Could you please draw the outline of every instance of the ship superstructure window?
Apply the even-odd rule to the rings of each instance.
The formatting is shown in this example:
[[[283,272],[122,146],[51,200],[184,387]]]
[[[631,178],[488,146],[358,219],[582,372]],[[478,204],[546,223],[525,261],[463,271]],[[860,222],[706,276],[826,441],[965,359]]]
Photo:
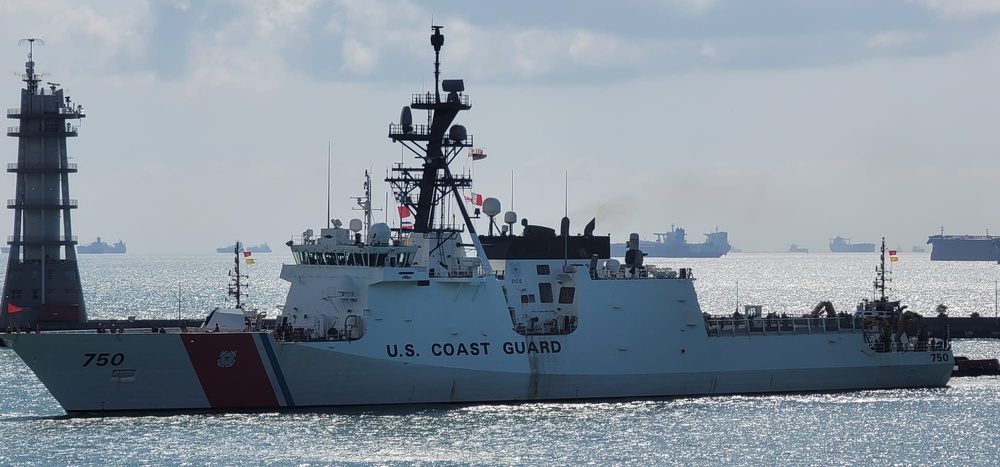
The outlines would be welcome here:
[[[20,289],[12,289],[10,292],[10,299],[15,300],[20,300],[22,297],[22,290]]]
[[[553,296],[552,287],[551,283],[542,282],[538,284],[539,290],[539,298],[541,303],[553,303]]]
[[[575,296],[575,287],[561,287],[559,295],[559,304],[572,304],[574,300]]]
[[[522,294],[521,297],[521,303],[524,304],[531,303],[535,303],[535,294]]]
[[[536,266],[536,270],[538,275],[549,275],[550,273],[549,265],[545,264],[540,264]]]
[[[315,251],[295,252],[296,261],[301,264],[345,266],[400,267],[408,267],[411,263],[413,254],[409,252],[379,252],[375,253],[335,251],[331,252]]]

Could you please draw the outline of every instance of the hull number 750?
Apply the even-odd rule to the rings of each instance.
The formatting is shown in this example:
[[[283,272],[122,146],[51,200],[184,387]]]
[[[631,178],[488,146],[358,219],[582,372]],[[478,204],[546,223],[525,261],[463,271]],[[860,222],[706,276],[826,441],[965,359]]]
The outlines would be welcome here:
[[[933,362],[948,362],[949,360],[949,355],[946,353],[931,353],[932,361]]]
[[[86,359],[82,366],[85,367],[93,365],[96,366],[106,366],[109,364],[112,366],[118,366],[122,364],[125,358],[122,353],[117,353],[113,354],[107,353],[85,353],[84,355]]]

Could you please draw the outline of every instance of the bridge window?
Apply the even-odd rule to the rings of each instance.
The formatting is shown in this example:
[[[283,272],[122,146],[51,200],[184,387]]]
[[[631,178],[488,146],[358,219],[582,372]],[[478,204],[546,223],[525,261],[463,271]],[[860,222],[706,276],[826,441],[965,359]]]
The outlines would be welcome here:
[[[552,287],[551,283],[542,282],[538,284],[539,288],[539,298],[541,303],[553,303],[553,296]]]
[[[561,304],[571,304],[574,302],[575,294],[575,287],[560,287],[559,302]]]
[[[536,266],[536,270],[538,275],[549,275],[550,273],[549,265],[545,264],[540,264]]]

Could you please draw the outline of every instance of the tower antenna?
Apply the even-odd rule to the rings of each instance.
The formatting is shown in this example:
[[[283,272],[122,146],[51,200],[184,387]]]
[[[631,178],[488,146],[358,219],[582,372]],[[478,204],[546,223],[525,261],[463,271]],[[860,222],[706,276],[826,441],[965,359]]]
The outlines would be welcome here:
[[[44,41],[39,38],[23,38],[18,41],[18,45],[24,45],[26,42],[29,46],[28,60],[26,63],[26,72],[22,79],[27,85],[27,91],[29,95],[34,95],[38,92],[38,87],[41,77],[40,75],[36,75],[34,71],[33,50],[33,46],[36,41],[40,45],[44,45]]]
[[[331,218],[331,185],[332,147],[332,142],[328,140],[328,172],[327,203],[327,213],[326,217],[327,221],[327,228],[330,228]]]
[[[442,26],[431,26],[434,32],[431,37],[431,43],[435,52],[434,72],[435,80],[435,102],[440,102],[440,91],[439,87],[440,81],[440,51],[444,43],[444,37],[441,33]]]
[[[23,38],[18,41],[18,45],[23,45],[28,42],[29,46],[29,52],[28,57],[30,61],[32,59],[33,47],[34,42],[38,42],[40,46],[41,45],[45,45],[44,41],[39,38]]]

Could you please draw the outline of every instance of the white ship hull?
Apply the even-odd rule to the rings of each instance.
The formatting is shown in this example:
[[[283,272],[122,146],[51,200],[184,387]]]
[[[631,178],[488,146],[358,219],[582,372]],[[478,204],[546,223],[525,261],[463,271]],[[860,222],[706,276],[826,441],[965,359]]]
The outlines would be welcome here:
[[[177,409],[213,409],[542,400],[649,397],[946,386],[954,364],[950,352],[874,352],[858,331],[849,330],[810,334],[709,336],[703,325],[662,317],[643,327],[654,339],[627,332],[607,333],[607,328],[579,329],[575,335],[528,337],[513,333],[462,332],[432,335],[417,331],[391,339],[378,336],[374,325],[365,339],[352,342],[280,342],[269,333],[100,334],[92,333],[4,334],[4,341],[22,357],[67,412]],[[407,356],[407,344],[412,345],[412,356]]]

